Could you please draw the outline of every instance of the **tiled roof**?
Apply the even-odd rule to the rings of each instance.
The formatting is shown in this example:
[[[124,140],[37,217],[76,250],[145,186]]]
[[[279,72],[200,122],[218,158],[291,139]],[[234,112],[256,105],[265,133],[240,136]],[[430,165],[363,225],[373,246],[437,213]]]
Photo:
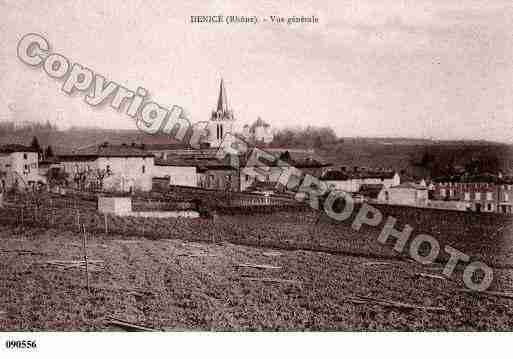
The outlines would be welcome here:
[[[321,179],[326,180],[337,181],[335,180],[341,181],[353,179],[391,179],[395,176],[395,172],[362,171],[352,172],[347,172],[335,170],[327,171]]]
[[[331,170],[329,171],[327,171],[321,178],[321,180],[334,181],[342,181],[350,179],[348,175],[341,171]]]
[[[414,189],[423,190],[427,189],[427,187],[422,185],[411,182],[406,182],[399,185],[391,187],[391,188],[396,189]]]
[[[155,159],[155,165],[160,166],[175,166],[192,167],[196,167],[199,172],[203,172],[207,170],[211,170],[220,169],[224,170],[229,169],[236,169],[230,165],[230,159],[231,158],[227,157],[223,160],[219,160],[218,158],[210,156],[210,157],[190,155],[178,155],[165,159],[161,159],[159,158]]]
[[[162,166],[183,166],[187,167],[196,166],[196,167],[203,166],[215,166],[224,165],[224,163],[215,158],[199,158],[180,156],[181,157],[176,157],[165,159],[155,159],[155,165]]]
[[[262,191],[272,191],[274,192],[278,190],[279,184],[275,183],[268,182],[254,181],[245,191],[249,192]]]
[[[360,189],[359,193],[364,196],[369,198],[376,199],[381,191],[384,187],[382,184],[363,184],[360,188]]]
[[[317,168],[326,167],[330,165],[330,164],[324,162],[320,157],[315,155],[312,151],[306,150],[289,150],[285,148],[281,149],[271,148],[273,149],[264,149],[262,150],[272,155],[277,159],[287,163],[291,166],[298,168]]]
[[[145,146],[145,150],[150,151],[156,151],[175,150],[181,150],[192,149],[192,147],[186,143],[180,143],[182,142],[178,143],[158,144],[146,144]]]
[[[88,157],[97,157],[95,158],[104,157],[155,157],[152,153],[142,149],[134,146],[124,145],[101,145],[99,146],[93,146],[73,151],[74,152],[59,155],[60,158],[73,157],[73,158]]]
[[[0,153],[5,153],[24,152],[32,152],[37,153],[37,150],[32,147],[27,146],[19,144],[8,144],[6,145],[0,146]]]

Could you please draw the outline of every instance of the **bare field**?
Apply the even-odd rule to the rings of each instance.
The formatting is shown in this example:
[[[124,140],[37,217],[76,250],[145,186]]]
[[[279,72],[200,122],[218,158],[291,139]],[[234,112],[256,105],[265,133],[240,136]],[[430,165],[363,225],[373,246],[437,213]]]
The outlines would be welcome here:
[[[396,217],[398,230],[408,223],[414,228],[414,234],[427,233],[469,255],[472,260],[483,260],[494,268],[494,280],[488,294],[467,293],[461,279],[463,267],[459,265],[450,279],[442,276],[445,257],[428,267],[411,261],[406,253],[397,253],[392,248],[394,241],[383,245],[376,241],[382,227],[363,226],[358,232],[350,228],[354,217],[342,222],[336,222],[313,211],[220,215],[213,219],[168,219],[101,216],[97,211],[94,201],[56,196],[46,196],[39,198],[10,198],[0,214],[0,330],[124,330],[113,324],[110,317],[157,330],[511,330],[513,326],[513,270],[512,217],[397,207],[379,207],[385,218],[389,215]],[[86,287],[82,242],[84,228],[86,232],[90,291]]]
[[[509,330],[513,327],[511,299],[462,292],[462,284],[456,281],[439,278],[441,265],[424,266],[403,260],[374,260],[370,258],[303,250],[273,250],[232,244],[221,240],[216,243],[200,243],[175,239],[88,235],[87,240],[91,293],[87,292],[83,267],[68,267],[56,265],[51,261],[82,260],[82,236],[68,231],[49,229],[28,229],[21,232],[16,228],[2,227],[0,233],[0,330],[121,330],[109,323],[109,316],[159,330],[450,330]],[[510,270],[500,270],[495,273],[509,282]],[[256,264],[264,267],[252,268]]]

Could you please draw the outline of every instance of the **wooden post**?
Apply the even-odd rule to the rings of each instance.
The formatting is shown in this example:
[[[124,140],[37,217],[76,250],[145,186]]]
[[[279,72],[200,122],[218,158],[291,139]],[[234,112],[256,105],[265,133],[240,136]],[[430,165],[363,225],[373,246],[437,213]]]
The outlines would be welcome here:
[[[87,290],[89,294],[90,292],[89,280],[88,269],[88,265],[86,247],[86,235],[85,224],[82,225],[83,229],[83,242],[82,240],[83,248],[83,254],[85,266],[86,282]]]
[[[108,214],[104,213],[104,219],[105,233],[107,236],[108,232],[108,224],[107,215]]]
[[[53,205],[53,201],[54,200],[50,199],[50,219],[49,221],[51,226],[55,225],[54,224],[54,214]]]

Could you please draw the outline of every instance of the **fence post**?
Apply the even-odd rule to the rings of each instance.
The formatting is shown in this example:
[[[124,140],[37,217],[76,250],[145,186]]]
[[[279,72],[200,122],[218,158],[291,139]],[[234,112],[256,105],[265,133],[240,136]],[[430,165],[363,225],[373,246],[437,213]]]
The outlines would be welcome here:
[[[87,290],[90,295],[89,277],[88,272],[88,264],[86,248],[86,235],[85,224],[82,225],[83,231],[83,242],[82,240],[83,248],[83,254],[85,266],[86,282]]]
[[[53,226],[54,224],[54,214],[53,201],[54,200],[50,199],[50,226]]]

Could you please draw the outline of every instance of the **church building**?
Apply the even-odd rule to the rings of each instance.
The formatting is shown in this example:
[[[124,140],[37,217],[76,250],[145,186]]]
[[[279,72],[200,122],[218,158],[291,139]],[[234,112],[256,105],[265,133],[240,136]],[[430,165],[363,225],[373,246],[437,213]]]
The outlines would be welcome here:
[[[233,126],[235,119],[233,112],[228,106],[227,95],[223,79],[221,79],[220,86],[219,95],[216,109],[212,111],[209,123],[207,128],[208,132],[207,139],[203,143],[212,148],[218,148],[221,144],[224,136],[232,131]]]

